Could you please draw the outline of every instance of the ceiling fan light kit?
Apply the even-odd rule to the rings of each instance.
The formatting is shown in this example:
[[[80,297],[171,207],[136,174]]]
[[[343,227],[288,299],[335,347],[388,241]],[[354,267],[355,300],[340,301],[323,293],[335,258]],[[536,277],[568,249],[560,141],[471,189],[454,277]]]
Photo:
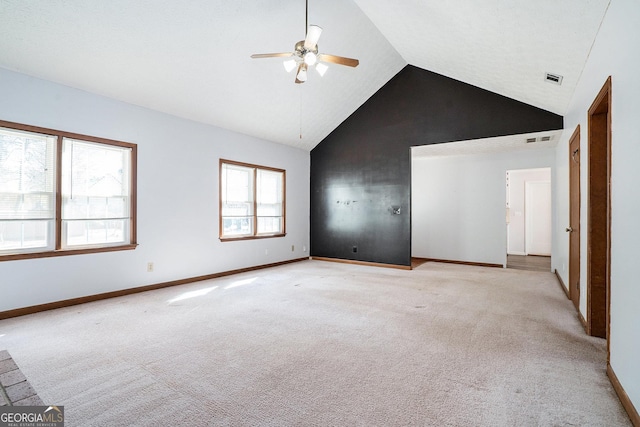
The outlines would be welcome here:
[[[284,61],[283,65],[286,71],[290,72],[297,67],[295,82],[299,84],[307,81],[307,75],[308,67],[314,67],[321,77],[327,72],[328,66],[322,62],[325,62],[352,67],[357,67],[359,63],[358,59],[349,58],[333,55],[318,53],[318,41],[323,29],[316,25],[306,25],[306,35],[305,40],[300,41],[295,44],[293,52],[278,53],[256,54],[251,55],[251,59],[281,57],[291,58]],[[306,4],[306,16],[308,16],[308,1]]]

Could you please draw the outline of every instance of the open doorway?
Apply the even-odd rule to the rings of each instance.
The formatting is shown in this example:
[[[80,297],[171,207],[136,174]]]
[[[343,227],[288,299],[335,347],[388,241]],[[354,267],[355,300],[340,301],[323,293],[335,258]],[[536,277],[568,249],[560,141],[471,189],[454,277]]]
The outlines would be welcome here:
[[[551,166],[555,161],[556,142],[562,132],[558,130],[538,133],[418,146],[411,149],[411,254],[414,261],[437,261],[505,268],[507,264],[507,228],[505,224],[505,174],[506,170],[546,168],[548,172],[542,180],[551,181]],[[544,271],[552,271],[549,265]]]
[[[552,226],[551,195],[551,172],[550,168],[508,170],[506,174],[506,212],[507,234],[507,268],[541,271],[551,271],[551,236]]]

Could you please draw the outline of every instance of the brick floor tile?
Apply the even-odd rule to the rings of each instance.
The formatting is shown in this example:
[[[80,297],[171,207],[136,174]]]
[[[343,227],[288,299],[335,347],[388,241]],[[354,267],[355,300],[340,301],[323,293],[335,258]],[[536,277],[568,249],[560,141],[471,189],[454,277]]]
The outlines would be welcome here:
[[[13,403],[14,406],[43,406],[45,405],[39,396],[35,395],[31,396]]]
[[[6,396],[3,387],[1,390],[0,388],[0,406],[9,406],[10,404],[7,397]],[[1,388],[1,385],[0,387]]]
[[[16,402],[27,398],[36,395],[36,393],[32,386],[26,381],[21,382],[5,388],[6,393],[9,398],[11,402]]]
[[[17,365],[6,350],[0,350],[0,406],[11,406],[12,404],[18,406],[40,406],[44,404]]]
[[[4,386],[5,388],[23,381],[26,381],[26,378],[19,369],[16,369],[0,375],[0,385]]]
[[[18,367],[16,364],[13,360],[13,359],[10,358],[5,360],[0,361],[0,374],[3,374],[13,370],[18,369]]]

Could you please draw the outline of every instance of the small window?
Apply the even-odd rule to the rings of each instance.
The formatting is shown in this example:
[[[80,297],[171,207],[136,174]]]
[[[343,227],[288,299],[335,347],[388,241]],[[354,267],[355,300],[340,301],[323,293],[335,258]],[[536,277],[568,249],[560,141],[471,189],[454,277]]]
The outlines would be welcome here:
[[[0,121],[0,261],[9,260],[127,249],[135,249],[135,207],[136,145],[122,142]]]
[[[285,170],[277,169],[220,159],[220,239],[225,240],[232,240],[250,238],[277,237],[285,236]]]
[[[55,193],[54,164],[56,138],[52,136],[4,128],[0,128],[0,254],[19,252],[30,252],[52,250],[54,247]]]
[[[130,174],[131,150],[128,148],[63,138],[62,172],[62,248],[68,248],[112,245],[128,243],[129,237],[130,207]]]

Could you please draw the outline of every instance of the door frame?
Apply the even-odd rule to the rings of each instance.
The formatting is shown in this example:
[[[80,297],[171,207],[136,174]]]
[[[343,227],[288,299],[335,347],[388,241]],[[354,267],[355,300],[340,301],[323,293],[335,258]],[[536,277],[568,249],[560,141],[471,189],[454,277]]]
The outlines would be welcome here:
[[[581,256],[580,251],[580,210],[581,196],[580,173],[580,156],[581,152],[580,125],[578,124],[569,140],[569,226],[566,231],[570,233],[569,238],[569,284],[568,288],[569,296],[579,315],[583,324],[586,328],[586,322],[580,313],[580,260]],[[572,153],[572,146],[577,140],[577,147]],[[577,185],[573,185],[571,181],[577,178]],[[571,261],[574,257],[577,259],[575,264]],[[573,221],[574,215],[576,218],[575,224]],[[575,191],[575,198],[573,193]]]
[[[607,339],[607,361],[609,361],[610,311],[610,276],[611,254],[611,87],[612,87],[610,75],[588,110],[588,194],[587,209],[588,219],[587,242],[587,331],[589,335],[602,337]]]

